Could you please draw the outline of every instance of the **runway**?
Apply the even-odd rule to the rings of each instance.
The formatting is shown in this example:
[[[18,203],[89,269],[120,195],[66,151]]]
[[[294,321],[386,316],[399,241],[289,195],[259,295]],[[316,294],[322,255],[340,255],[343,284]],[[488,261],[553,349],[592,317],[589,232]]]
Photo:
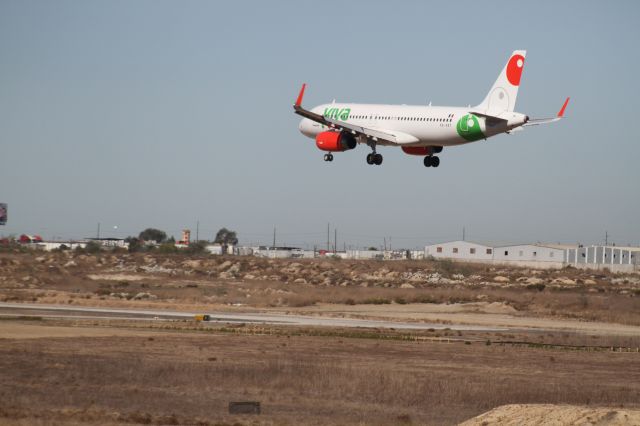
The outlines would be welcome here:
[[[351,328],[373,328],[415,330],[440,330],[447,329],[459,331],[479,331],[483,332],[504,331],[509,331],[509,328],[480,326],[476,325],[401,322],[380,320],[371,320],[317,316],[310,316],[264,313],[233,313],[211,312],[183,312],[164,310],[140,310],[69,306],[13,303],[0,303],[0,316],[30,315],[46,318],[116,319],[138,320],[143,321],[182,320],[192,318],[197,314],[209,314],[211,323],[241,323],[295,326],[338,327]]]

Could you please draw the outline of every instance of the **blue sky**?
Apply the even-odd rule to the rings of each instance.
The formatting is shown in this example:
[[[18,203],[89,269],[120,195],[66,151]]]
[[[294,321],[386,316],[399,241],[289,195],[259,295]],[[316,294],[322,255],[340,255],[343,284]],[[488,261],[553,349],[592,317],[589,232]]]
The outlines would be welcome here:
[[[100,222],[103,236],[125,237],[152,225],[175,235],[200,221],[200,237],[210,238],[223,225],[237,231],[242,243],[270,242],[274,225],[278,230],[277,244],[311,246],[325,242],[327,222],[338,229],[338,245],[379,245],[390,236],[394,246],[419,247],[426,243],[459,238],[464,225],[469,240],[512,243],[533,241],[598,243],[607,231],[616,244],[640,244],[640,142],[636,133],[640,66],[639,2],[490,2],[325,2],[31,1],[1,1],[0,6],[0,201],[9,203],[9,221],[0,234],[41,233],[45,238],[93,237]],[[301,135],[291,107],[302,82],[307,82],[306,106],[332,101],[450,105],[478,104],[484,97],[511,52],[520,48],[528,51],[516,109],[533,117],[554,115],[567,95],[573,97],[563,121],[443,151],[439,169],[425,169],[420,158],[404,155],[399,149],[381,148],[386,160],[380,168],[365,164],[366,147],[335,155],[334,162],[325,164],[313,141]]]

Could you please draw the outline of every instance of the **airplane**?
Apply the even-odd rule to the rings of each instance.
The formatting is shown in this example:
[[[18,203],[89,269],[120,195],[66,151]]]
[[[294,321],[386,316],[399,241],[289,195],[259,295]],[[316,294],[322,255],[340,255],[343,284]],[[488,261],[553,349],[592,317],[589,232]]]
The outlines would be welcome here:
[[[562,119],[570,98],[568,97],[555,117],[532,119],[527,115],[514,111],[526,55],[525,50],[516,50],[511,55],[485,99],[478,106],[460,107],[425,106],[342,103],[323,104],[308,110],[302,107],[306,83],[302,87],[293,108],[295,113],[303,117],[299,125],[300,132],[307,137],[314,138],[319,149],[327,152],[324,156],[324,161],[333,162],[333,153],[353,150],[359,143],[368,145],[372,151],[365,159],[368,165],[381,165],[384,157],[376,151],[377,146],[399,146],[406,154],[424,157],[423,164],[427,167],[438,167],[441,161],[437,155],[446,147],[461,145],[481,140],[500,134],[521,131],[525,127],[555,122]]]

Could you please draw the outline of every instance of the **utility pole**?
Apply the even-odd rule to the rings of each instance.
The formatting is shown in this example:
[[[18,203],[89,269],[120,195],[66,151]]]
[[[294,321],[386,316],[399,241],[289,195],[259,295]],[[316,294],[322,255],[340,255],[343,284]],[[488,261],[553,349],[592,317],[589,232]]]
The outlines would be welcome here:
[[[334,255],[337,251],[337,228],[334,228]]]
[[[465,231],[466,231],[464,226],[463,225],[462,232],[462,241],[465,241]]]
[[[98,223],[97,228],[97,238],[99,241],[100,237],[100,223]]]
[[[200,241],[199,240],[199,221],[197,221],[196,232],[196,242]]]
[[[605,231],[605,246],[609,245],[608,244],[608,231]]]
[[[383,238],[384,247],[384,251],[388,250],[387,249],[386,241],[386,237]]]
[[[330,223],[328,223],[327,226],[327,252],[331,251],[330,250]]]
[[[275,250],[276,244],[276,228],[274,225],[273,238],[273,242],[272,246]]]

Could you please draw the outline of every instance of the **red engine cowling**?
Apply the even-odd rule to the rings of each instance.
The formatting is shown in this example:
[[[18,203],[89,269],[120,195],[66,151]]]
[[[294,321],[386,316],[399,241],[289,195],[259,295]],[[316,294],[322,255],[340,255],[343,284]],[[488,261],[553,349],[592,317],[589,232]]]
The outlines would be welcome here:
[[[356,148],[357,142],[354,136],[348,133],[327,131],[321,133],[316,136],[316,146],[321,150],[325,151],[338,152]]]
[[[426,147],[402,147],[403,152],[410,155],[425,156],[431,155],[442,152],[443,146],[428,146]]]

